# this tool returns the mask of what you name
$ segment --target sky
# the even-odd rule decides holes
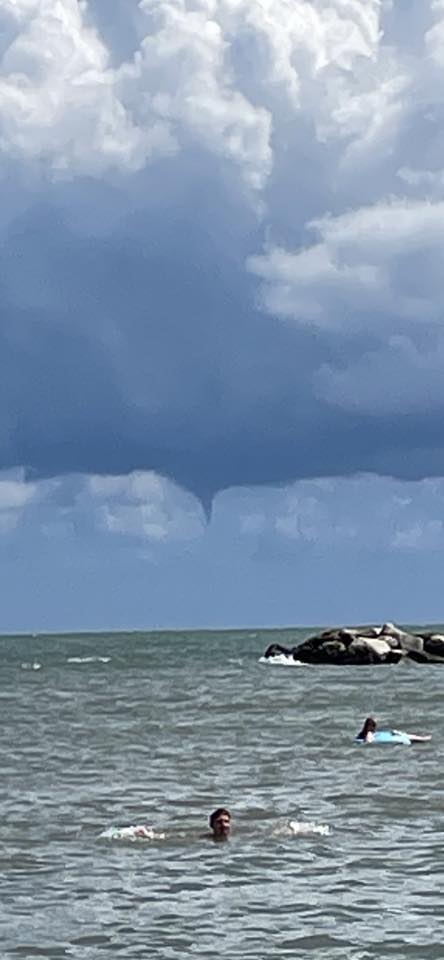
[[[0,551],[2,632],[332,624],[392,620],[404,623],[444,622],[441,588],[444,565],[444,101],[444,0],[129,0],[0,0]]]

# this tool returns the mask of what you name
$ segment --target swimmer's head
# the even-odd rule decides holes
[[[231,828],[231,813],[225,808],[218,808],[209,816],[209,824],[215,838],[221,839],[229,836]]]
[[[362,728],[362,729],[358,735],[358,739],[364,739],[370,733],[375,733],[377,725],[375,719],[372,717],[367,717]]]

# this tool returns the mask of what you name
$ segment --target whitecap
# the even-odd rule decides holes
[[[312,821],[305,821],[289,820],[285,825],[281,825],[273,830],[273,836],[326,836],[329,834],[330,830],[329,826],[324,824],[318,824]]]
[[[260,656],[258,663],[266,663],[271,665],[292,666],[297,666],[299,667],[304,666],[308,666],[308,664],[298,660],[293,659],[292,655],[280,654],[270,657]]]
[[[290,820],[288,823],[288,828],[292,835],[319,835],[324,836],[329,834],[330,830],[328,825],[322,824],[317,824],[311,821],[302,821]]]
[[[87,656],[83,657],[77,656],[78,657],[69,657],[67,660],[68,663],[74,663],[78,664],[89,663],[96,663],[94,662],[107,663],[111,661],[111,657],[96,656]]]
[[[98,836],[103,839],[132,841],[131,842],[141,840],[146,841],[157,840],[161,840],[165,839],[165,832],[156,832],[153,827],[146,825],[131,825],[124,827],[109,827]]]

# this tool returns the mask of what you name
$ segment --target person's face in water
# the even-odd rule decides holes
[[[227,839],[230,833],[231,827],[231,817],[228,811],[222,811],[212,818],[211,827],[215,839]]]

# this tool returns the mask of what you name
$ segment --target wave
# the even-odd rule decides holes
[[[109,827],[100,834],[99,838],[111,840],[121,840],[133,842],[138,841],[144,841],[161,840],[165,839],[165,833],[156,831],[151,826],[145,825],[131,825],[124,827]]]
[[[126,826],[112,826],[107,828],[99,834],[99,839],[114,841],[135,842],[147,842],[167,839],[165,832],[156,830],[150,825],[137,824]],[[275,827],[270,834],[275,837],[316,836],[328,836],[330,832],[329,826],[325,824],[319,824],[313,821],[305,821],[289,820],[286,824]],[[203,838],[201,833],[192,836],[188,831],[175,833],[176,839],[190,838],[197,841]],[[207,834],[204,839],[211,839],[211,835]],[[243,831],[239,831],[239,837]]]
[[[107,663],[111,661],[112,657],[96,656],[85,656],[83,657],[77,656],[67,658],[67,662],[70,663],[82,664],[85,663],[94,663],[98,662],[103,663]]]
[[[258,662],[273,665],[287,666],[292,667],[292,666],[303,667],[309,666],[309,664],[294,659],[292,655],[279,654],[274,656],[269,657],[261,656]]]
[[[312,821],[305,821],[289,820],[286,825],[277,828],[273,831],[273,835],[282,836],[312,836],[316,835],[325,836],[329,835],[330,829],[328,825],[322,824],[318,824]]]

